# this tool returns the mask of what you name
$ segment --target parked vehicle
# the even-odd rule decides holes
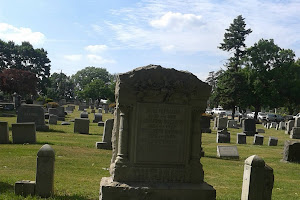
[[[273,114],[269,113],[271,114],[267,114],[266,119],[267,121],[274,122],[279,122],[284,120],[284,119],[281,115]]]
[[[213,114],[217,114],[218,115],[222,113],[226,113],[226,112],[223,108],[219,107],[217,108],[213,108],[212,113]]]
[[[247,118],[255,119],[254,118],[255,112],[252,112],[247,114]]]
[[[266,121],[267,114],[262,112],[258,112],[257,119],[260,121]]]

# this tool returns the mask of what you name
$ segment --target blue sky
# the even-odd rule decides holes
[[[281,48],[289,48],[295,51],[297,58],[300,54],[300,0],[228,0],[224,1],[216,0],[134,0],[129,1],[123,0],[88,0],[84,1],[74,0],[0,0],[0,39],[7,41],[12,40],[19,44],[25,40],[30,42],[36,48],[44,48],[48,53],[51,63],[51,73],[62,71],[68,75],[74,74],[79,70],[89,66],[104,67],[111,73],[122,73],[138,67],[150,64],[157,64],[167,67],[189,71],[196,75],[202,80],[206,79],[208,72],[219,70],[231,54],[222,51],[217,48],[222,41],[225,30],[232,22],[234,18],[241,14],[245,19],[247,27],[254,31],[248,36],[246,42],[247,46],[251,46],[261,38],[274,40]]]

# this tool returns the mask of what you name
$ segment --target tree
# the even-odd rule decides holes
[[[252,97],[252,101],[249,102],[249,106],[254,106],[255,110],[255,119],[257,118],[257,114],[261,109],[261,107],[266,107],[268,106],[274,108],[284,105],[287,100],[290,96],[289,92],[290,88],[293,83],[292,79],[295,80],[293,66],[295,54],[292,50],[288,50],[282,49],[274,43],[273,39],[268,40],[262,39],[250,47],[247,52],[247,56],[245,59],[245,70],[247,75],[247,79],[249,87],[249,93]]]
[[[114,102],[114,90],[112,90],[112,88],[114,89],[115,88],[111,86],[110,83],[105,83],[101,80],[99,79],[97,79],[93,81],[85,86],[84,90],[79,93],[86,99],[90,98],[94,100],[98,99],[100,103],[101,98],[102,99],[108,99],[112,102]]]
[[[35,95],[36,93],[37,83],[38,79],[37,79],[35,74],[28,71],[16,69],[3,69],[0,73],[0,89],[4,92],[11,94],[16,93],[25,96],[29,94]]]
[[[79,71],[74,75],[73,74],[72,78],[74,81],[76,88],[80,91],[84,89],[84,87],[93,81],[98,79],[102,80],[105,83],[110,82],[110,75],[106,69],[105,68],[87,67]]]
[[[245,42],[246,36],[250,34],[253,31],[250,29],[246,29],[246,24],[242,15],[239,15],[233,22],[226,31],[224,35],[223,43],[220,44],[219,48],[225,51],[232,52],[233,56],[228,59],[228,63],[225,64],[227,69],[218,82],[219,88],[218,90],[220,99],[220,104],[226,109],[232,109],[232,117],[234,117],[235,111],[235,107],[243,104],[244,100],[243,99],[244,88],[244,84],[243,74],[241,71],[242,59],[246,53],[246,47]]]
[[[0,71],[6,69],[17,69],[22,70],[29,71],[35,74],[38,79],[38,88],[41,93],[46,93],[46,89],[49,85],[48,79],[50,75],[50,61],[47,56],[47,52],[43,48],[39,49],[34,49],[32,45],[28,42],[24,42],[20,45],[16,45],[13,41],[5,42],[0,40]]]
[[[47,89],[47,97],[57,100],[61,99],[65,99],[70,100],[74,98],[74,88],[75,86],[73,81],[70,77],[65,74],[61,72],[62,73],[54,73],[50,76],[49,81],[50,79],[50,85],[52,85],[48,88]]]
[[[206,80],[205,80],[212,88],[211,95],[209,99],[209,105],[211,108],[216,107],[220,104],[220,101],[218,89],[217,84],[218,86],[218,79],[221,74],[225,72],[222,69],[216,72],[213,71],[209,72],[209,74]]]

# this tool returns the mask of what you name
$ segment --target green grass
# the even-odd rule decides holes
[[[38,197],[23,197],[14,195],[14,183],[19,180],[35,180],[36,160],[36,156],[37,152],[42,145],[46,143],[50,144],[54,149],[56,153],[55,170],[55,196],[49,199],[91,200],[98,199],[99,189],[99,184],[102,177],[109,176],[108,168],[110,163],[111,155],[111,151],[107,150],[100,150],[95,148],[95,142],[102,140],[103,127],[99,127],[96,123],[90,123],[90,134],[86,135],[73,133],[74,123],[68,126],[50,125],[50,132],[37,132],[37,144],[25,145],[10,144],[0,145],[0,199],[12,200],[27,199],[41,199]],[[292,163],[281,163],[284,141],[289,139],[288,135],[284,135],[284,131],[277,131],[274,129],[267,129],[265,135],[264,146],[256,146],[252,145],[253,137],[247,137],[247,145],[239,145],[236,144],[236,135],[242,129],[229,129],[231,136],[231,144],[219,144],[221,145],[237,145],[240,156],[240,160],[224,160],[216,157],[216,132],[214,131],[210,134],[204,133],[202,137],[202,146],[205,152],[205,157],[201,158],[205,174],[204,180],[213,186],[217,190],[217,200],[235,200],[240,199],[242,184],[244,165],[244,160],[248,157],[255,154],[263,158],[268,165],[274,169],[275,180],[272,198],[274,200],[293,200],[300,199],[300,193],[299,189],[300,181],[300,164]],[[278,146],[272,147],[267,146],[268,136],[278,137],[279,141]],[[12,123],[16,123],[16,117],[0,117],[0,121],[8,121],[10,128]],[[79,117],[80,111],[76,111],[68,116],[65,121]],[[112,118],[112,114],[103,114],[103,120]],[[94,114],[89,114],[91,122]],[[256,128],[263,128],[260,124]]]

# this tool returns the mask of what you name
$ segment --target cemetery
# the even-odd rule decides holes
[[[286,22],[286,18],[296,18],[299,14],[290,2],[256,2],[271,16],[252,15],[254,6],[242,7],[247,3],[224,2],[181,1],[171,5],[167,2],[152,0],[138,1],[129,6],[124,0],[124,7],[118,3],[107,10],[92,11],[81,19],[72,10],[99,9],[98,1],[90,1],[76,5],[65,6],[60,2],[54,5],[65,7],[67,16],[46,1],[31,8],[46,19],[50,16],[54,19],[60,16],[59,22],[48,23],[42,28],[37,22],[34,30],[25,26],[19,28],[5,22],[0,25],[0,200],[155,200],[300,200],[300,59],[295,56],[299,52],[298,21]],[[252,28],[248,27],[244,18],[240,13],[226,29],[228,21],[237,12],[246,11]],[[274,36],[279,43],[296,49],[285,49],[277,45],[272,38],[264,39],[266,35]],[[58,38],[55,32],[63,22],[65,27]],[[149,61],[162,63],[167,66],[155,64],[140,66]],[[10,12],[5,12],[0,17],[10,19]],[[26,15],[26,20],[30,25],[32,15]],[[254,31],[250,43],[246,38]],[[220,33],[221,29],[226,31],[222,39]],[[277,34],[283,27],[288,30]],[[21,9],[31,11],[26,5]],[[282,20],[283,25],[274,23]],[[106,1],[104,7],[112,4]],[[49,54],[43,47],[49,47]],[[285,4],[291,6],[284,10]],[[51,26],[51,33],[46,31]]]
[[[99,109],[104,126],[99,126],[98,121],[88,116],[94,110],[89,107],[83,109],[87,118],[82,118],[82,111],[78,105],[66,103],[65,107],[73,107],[72,111],[59,118],[53,108],[48,108],[51,113],[49,120],[35,117],[25,122],[18,122],[18,117],[23,107],[17,112],[0,110],[4,113],[9,113],[13,115],[9,117],[0,117],[0,165],[0,197],[4,199],[23,199],[25,195],[29,199],[38,199],[45,197],[52,199],[80,199],[84,200],[103,199],[120,199],[122,195],[128,199],[136,199],[150,195],[155,199],[173,198],[186,199],[246,199],[250,197],[257,199],[297,199],[299,190],[294,185],[300,183],[300,177],[295,175],[299,169],[300,156],[299,151],[300,141],[292,138],[283,129],[267,128],[260,124],[253,124],[253,119],[231,120],[221,116],[214,119],[203,116],[205,121],[201,119],[201,113],[186,111],[188,102],[194,102],[184,100],[184,106],[180,104],[175,93],[166,100],[163,93],[150,85],[146,87],[153,92],[159,91],[159,95],[149,96],[138,88],[130,88],[133,82],[144,81],[140,77],[149,75],[155,81],[161,81],[162,74],[174,74],[170,77],[180,76],[189,80],[193,84],[188,88],[197,87],[203,92],[189,98],[200,98],[194,106],[198,106],[200,110],[205,110],[205,95],[209,88],[204,83],[185,73],[152,65],[119,75],[122,84],[118,84],[117,105],[114,114]],[[191,133],[196,140],[191,140],[186,136],[180,135],[184,128],[194,126]],[[187,98],[189,91],[177,89],[175,85],[168,87],[179,93],[185,91]],[[48,129],[36,129],[35,121],[44,127],[49,125]],[[134,120],[132,112],[136,109],[141,112]],[[191,155],[187,150],[190,145],[195,152]],[[135,104],[137,98],[141,98],[140,102],[148,102]],[[53,115],[57,123],[51,123]],[[37,106],[31,106],[33,111],[37,110]],[[129,131],[134,133],[139,135],[128,135]],[[189,121],[188,114],[192,117],[193,121]],[[138,106],[132,109],[127,105]],[[297,118],[295,123],[298,127],[299,122]],[[173,148],[172,152],[165,147]],[[136,144],[133,149],[129,145]],[[187,155],[191,156],[191,160],[187,159]],[[160,136],[153,133],[161,132]],[[123,190],[129,191],[124,194]],[[175,101],[174,105],[169,103]],[[140,189],[145,187],[149,189]]]

